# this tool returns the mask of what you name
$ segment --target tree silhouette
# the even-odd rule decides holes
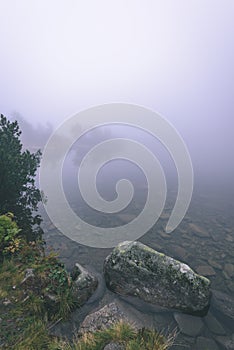
[[[35,213],[41,200],[41,194],[39,189],[35,185],[35,175],[40,163],[41,153],[40,149],[36,153],[31,153],[27,150],[23,151],[20,137],[21,133],[17,121],[11,122],[6,117],[1,114],[0,121],[0,215],[9,212],[13,212],[17,223],[22,230],[22,232],[28,240],[32,240],[41,236],[42,230],[40,227],[41,217]]]

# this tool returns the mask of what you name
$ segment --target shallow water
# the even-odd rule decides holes
[[[210,278],[212,290],[220,291],[230,296],[234,296],[234,206],[232,193],[228,192],[203,191],[202,194],[194,193],[189,210],[178,228],[172,234],[166,234],[164,230],[175,199],[175,193],[171,192],[162,215],[160,219],[150,231],[140,239],[141,242],[150,246],[155,249],[186,263],[197,272]],[[134,308],[140,311],[142,320],[144,320],[146,326],[153,326],[160,330],[168,327],[172,330],[178,327],[173,310],[162,311],[158,309],[133,298],[121,298],[106,289],[102,276],[103,261],[112,249],[100,249],[84,246],[72,241],[57,230],[43,211],[45,235],[48,250],[53,249],[58,252],[61,259],[69,270],[78,262],[96,274],[100,281],[98,290],[86,305],[72,314],[71,321],[57,327],[60,334],[71,336],[80,323],[89,312],[115,299],[121,302],[133,312]],[[201,349],[225,349],[224,345],[225,339],[219,337],[231,337],[234,332],[234,324],[228,314],[215,307],[212,297],[210,309],[207,316],[198,319],[202,328],[195,333],[194,329],[198,318],[187,321],[188,328],[185,332],[191,335],[180,333],[176,340],[176,345],[172,349]],[[137,197],[131,207],[125,212],[110,219],[105,216],[97,216],[81,204],[77,204],[73,199],[72,205],[75,211],[88,221],[104,226],[115,225],[126,223],[139,213],[145,199],[145,195],[142,190],[142,196]],[[217,320],[224,330],[217,329]]]

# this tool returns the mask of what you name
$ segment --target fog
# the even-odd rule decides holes
[[[233,158],[234,142],[234,101],[234,37],[233,33],[234,7],[233,1],[206,0],[148,1],[144,3],[135,0],[114,2],[106,1],[47,1],[33,2],[25,0],[20,2],[14,1],[1,1],[0,6],[0,72],[1,80],[0,105],[1,113],[12,119],[17,119],[23,132],[22,139],[25,147],[34,150],[43,147],[54,129],[72,115],[87,108],[105,103],[116,102],[130,103],[143,106],[158,112],[168,120],[180,134],[188,147],[194,169],[194,190],[198,192],[208,191],[219,194],[228,195],[234,192],[234,162]],[[70,154],[69,161],[65,162],[67,176],[74,171],[87,150],[100,141],[118,136],[132,138],[144,144],[157,154],[168,178],[176,185],[176,170],[170,157],[162,145],[149,135],[130,127],[111,126],[94,131],[77,142]],[[143,178],[133,165],[116,162],[116,170],[113,163],[107,172],[107,179],[129,169],[129,177],[137,173],[141,182]]]

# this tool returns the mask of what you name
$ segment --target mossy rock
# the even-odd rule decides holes
[[[206,278],[195,273],[188,265],[156,251],[149,247],[138,242],[132,242],[126,241],[118,245],[106,259],[104,263],[104,275],[108,288],[117,293],[124,295],[136,296],[147,302],[168,308],[176,309],[193,314],[205,314],[209,306],[211,293],[210,290],[210,281]]]

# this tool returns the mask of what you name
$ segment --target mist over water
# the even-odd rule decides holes
[[[225,134],[223,130],[216,125],[217,131],[213,136],[210,131],[214,130],[214,126],[217,121],[214,121],[208,129],[204,131],[202,127],[199,133],[191,127],[189,130],[184,130],[181,135],[185,142],[190,154],[193,166],[194,174],[194,193],[207,195],[206,200],[218,200],[225,197],[231,205],[234,192],[234,163],[232,155],[232,148],[234,142],[231,135],[232,129]],[[176,191],[178,186],[177,179],[177,173],[175,165],[169,153],[159,140],[143,130],[131,126],[115,125],[98,127],[87,133],[77,140],[68,153],[63,168],[63,179],[65,187],[69,188],[74,194],[73,187],[77,187],[77,177],[79,165],[84,157],[95,145],[112,138],[128,138],[134,140],[147,147],[158,159],[165,173],[168,185]],[[147,186],[147,185],[141,170],[128,161],[115,160],[106,165],[100,172],[97,180],[111,190],[117,181],[123,177],[129,178],[134,178],[135,186],[142,188]],[[20,115],[15,113],[11,120],[16,119],[19,123],[22,133],[21,137],[24,147],[32,150],[43,149],[54,129],[50,123],[44,124],[37,124],[31,123]],[[77,125],[77,128],[82,130],[82,125]],[[124,156],[124,146],[123,148],[123,158]],[[228,128],[227,124],[224,128]],[[93,162],[97,161],[93,158]]]

